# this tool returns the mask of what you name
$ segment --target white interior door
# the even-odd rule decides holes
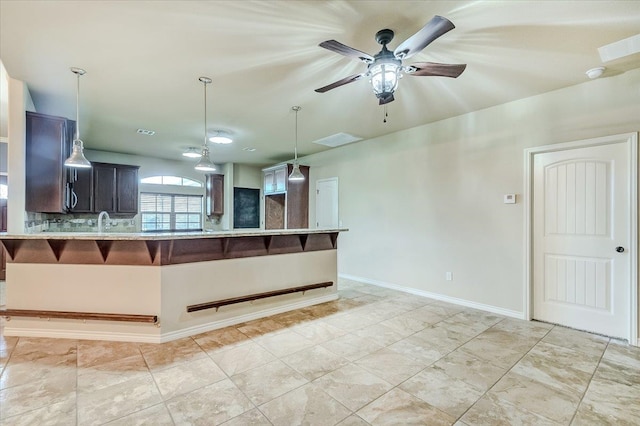
[[[325,179],[316,181],[316,228],[326,228],[335,229],[339,227],[338,204],[338,177]]]
[[[533,167],[533,318],[615,337],[628,338],[631,324],[631,276],[630,241],[631,217],[629,141],[617,143],[534,154]]]

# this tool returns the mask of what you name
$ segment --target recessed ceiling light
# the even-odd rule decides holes
[[[256,151],[256,148],[250,147],[245,147],[241,150],[249,152],[253,152]]]
[[[140,134],[151,136],[155,134],[155,131],[143,129],[138,128],[140,129],[137,129],[137,133]]]
[[[221,130],[215,130],[214,132],[214,136],[210,137],[209,140],[213,143],[224,144],[228,144],[233,142],[233,141],[229,133],[225,131]]]
[[[186,151],[182,153],[183,156],[191,158],[197,158],[201,157],[201,152],[198,148],[194,147],[189,147]]]

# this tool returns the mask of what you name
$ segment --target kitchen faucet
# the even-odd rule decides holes
[[[110,219],[108,212],[104,211],[101,211],[99,214],[97,222],[98,226],[98,232],[101,233],[103,232],[103,221],[106,215],[106,220],[109,221]]]

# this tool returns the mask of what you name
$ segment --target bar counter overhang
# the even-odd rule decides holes
[[[160,343],[267,316],[337,299],[337,235],[347,229],[299,229],[290,230],[165,233],[76,233],[0,234],[0,241],[7,251],[6,308],[0,315],[6,317],[4,335],[11,336],[49,337]]]

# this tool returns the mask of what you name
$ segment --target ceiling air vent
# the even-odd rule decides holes
[[[142,129],[137,129],[137,133],[140,134],[151,136],[155,134],[155,131]]]
[[[312,142],[314,143],[330,147],[335,147],[358,141],[362,140],[362,138],[357,136],[352,135],[347,133],[338,133]]]

